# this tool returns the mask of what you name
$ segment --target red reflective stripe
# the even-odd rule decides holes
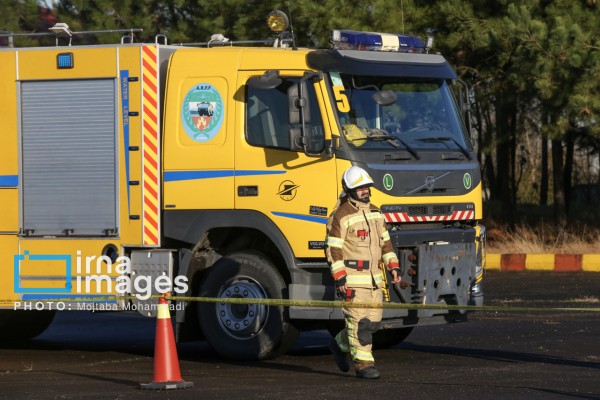
[[[335,273],[333,275],[334,280],[338,280],[346,276],[346,272],[342,270]]]
[[[354,296],[354,290],[352,289],[347,289],[346,292],[346,296],[345,300],[348,301],[350,301]]]
[[[446,216],[410,216],[406,213],[384,213],[384,219],[388,222],[392,223],[403,222],[415,222],[438,221],[445,221],[464,220],[468,220],[473,219],[475,214],[473,210],[463,210],[461,211],[454,211],[452,215]]]

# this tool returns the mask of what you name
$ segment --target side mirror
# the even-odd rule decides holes
[[[287,89],[288,100],[289,120],[290,128],[290,150],[295,151],[302,151],[309,156],[320,156],[325,146],[324,134],[321,128],[311,126],[311,111],[307,81],[311,81],[316,78],[321,79],[320,73],[307,72],[301,80]],[[300,125],[300,127],[294,126],[295,125]]]
[[[469,136],[472,136],[471,113],[472,105],[476,104],[475,103],[475,94],[473,89],[469,87],[466,83],[460,79],[455,80],[461,85],[458,92],[458,98],[460,110],[462,114],[462,118]]]
[[[310,123],[310,102],[309,102],[307,85],[305,80],[302,80],[297,84],[291,86],[287,89],[289,113],[289,121],[290,125],[305,123]]]
[[[295,128],[291,127],[289,131],[289,147],[291,151],[304,151],[305,154],[311,156],[320,156],[323,151],[325,146],[325,142],[323,134],[319,131],[313,132],[312,128],[307,136],[301,128]]]
[[[299,128],[290,128],[289,134],[290,142],[289,140],[290,146],[290,150],[293,151],[301,151],[304,149],[303,142],[302,130]]]
[[[397,96],[395,92],[391,90],[383,90],[375,93],[372,97],[376,103],[382,106],[388,106],[394,104],[397,100]]]

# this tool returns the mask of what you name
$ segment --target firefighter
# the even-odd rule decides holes
[[[391,243],[384,218],[379,209],[370,203],[370,188],[373,184],[373,180],[364,169],[354,166],[346,170],[342,177],[343,196],[339,205],[330,216],[327,225],[326,254],[338,294],[348,302],[382,302],[383,271],[380,267],[381,260],[391,274],[393,283],[400,282],[399,263]],[[372,335],[378,329],[382,316],[382,308],[364,308],[344,307],[343,311],[345,318],[345,329],[338,333],[329,344],[329,348],[334,356],[338,368],[344,372],[349,370],[348,354],[353,361],[357,377],[371,379],[379,377],[379,373],[375,367],[372,350]]]

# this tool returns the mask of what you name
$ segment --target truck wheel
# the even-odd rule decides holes
[[[405,340],[414,328],[410,327],[406,328],[390,329],[380,330],[374,333],[373,338],[373,347],[376,349],[383,349],[391,347]]]
[[[0,310],[0,342],[7,341],[21,341],[31,339],[39,335],[46,330],[51,323],[56,312],[52,310],[39,311],[25,310]]]
[[[269,306],[257,304],[235,304],[200,302],[198,309],[200,326],[207,341],[223,357],[240,360],[256,360],[270,358],[287,351],[296,339],[297,329],[289,322],[288,311],[284,306]],[[239,298],[254,299],[277,299],[286,298],[287,288],[284,281],[272,263],[263,255],[258,253],[240,252],[225,256],[216,262],[214,266],[208,269],[200,287],[199,296],[204,297],[231,299]]]

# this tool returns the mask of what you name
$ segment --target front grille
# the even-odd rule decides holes
[[[434,215],[450,215],[452,212],[452,206],[450,205],[434,205],[433,207],[432,205],[432,210],[431,214]]]
[[[427,211],[428,207],[426,206],[408,206],[407,208],[407,212],[409,216],[417,216],[428,215]]]
[[[406,207],[408,216],[442,216],[451,215],[453,210],[452,205],[416,205],[414,206],[410,206]]]

